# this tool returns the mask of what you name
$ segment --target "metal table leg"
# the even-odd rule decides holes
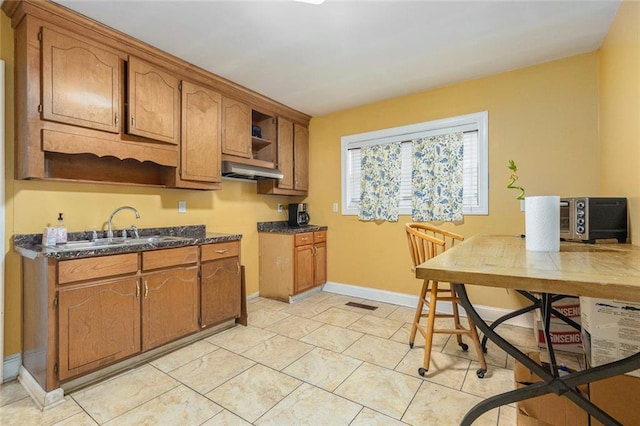
[[[465,426],[469,426],[480,416],[487,411],[500,406],[533,397],[551,393],[564,396],[568,398],[606,426],[622,426],[619,422],[585,398],[576,390],[577,386],[628,372],[640,368],[640,353],[631,356],[621,360],[564,376],[559,376],[556,370],[548,371],[499,335],[480,317],[469,300],[464,284],[457,283],[454,287],[463,307],[479,329],[492,341],[539,377],[541,381],[528,386],[491,397],[474,406],[465,416],[461,424]],[[543,295],[542,306],[543,322],[548,323],[553,309],[549,308],[553,300],[552,295]],[[548,345],[553,353],[552,343],[548,340]]]
[[[492,330],[496,328],[499,325],[508,320],[532,311],[541,307],[541,299],[528,292],[521,290],[515,290],[520,294],[528,299],[531,303],[531,305],[518,309],[503,316],[492,322],[490,326]],[[552,307],[552,311],[553,315],[574,328],[580,331],[580,324],[577,323]],[[487,351],[487,343],[488,337],[484,335],[481,342],[482,349],[486,353]],[[565,295],[552,295],[552,302],[555,302],[568,296]]]

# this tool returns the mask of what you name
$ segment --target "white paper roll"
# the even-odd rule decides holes
[[[533,197],[525,197],[525,219],[526,249],[530,251],[539,251],[558,252],[560,245],[560,196],[535,196]]]

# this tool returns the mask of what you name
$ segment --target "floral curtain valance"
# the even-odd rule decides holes
[[[401,169],[401,142],[384,144],[362,147],[361,152],[361,193],[358,219],[366,221],[382,220],[398,222],[400,197]]]
[[[412,220],[417,222],[436,221],[461,221],[463,217],[463,132],[448,134],[413,140],[412,183]]]

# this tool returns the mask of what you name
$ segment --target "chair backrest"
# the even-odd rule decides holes
[[[461,241],[465,238],[458,234],[424,223],[407,223],[405,226],[410,252],[414,267],[443,252],[453,246],[456,241]]]

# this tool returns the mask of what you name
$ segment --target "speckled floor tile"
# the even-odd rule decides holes
[[[407,424],[394,419],[378,412],[365,407],[361,411],[356,417],[348,426],[400,426]]]
[[[514,389],[514,384],[513,371],[507,369],[496,367],[490,367],[483,379],[477,378],[475,371],[481,367],[477,362],[473,361],[470,366],[468,374],[461,390],[465,392],[485,398],[499,394]]]
[[[206,393],[233,377],[254,365],[254,362],[244,357],[235,354],[224,349],[219,349],[178,368],[169,373],[172,377],[202,394]]]
[[[181,385],[113,419],[105,424],[109,426],[114,425],[158,425],[162,424],[183,425],[199,424],[209,419],[222,410],[222,408],[210,400],[183,385]]]
[[[463,336],[463,342],[468,345],[468,350],[464,352],[457,343],[455,336],[451,337],[441,352],[475,361],[478,360],[477,352],[470,337],[466,336]],[[485,361],[488,365],[503,368],[505,368],[507,360],[507,354],[490,340],[487,346],[487,352],[484,353]]]
[[[266,331],[260,328],[249,326],[239,326],[207,338],[206,341],[217,346],[224,348],[235,353],[240,353],[269,339],[275,336],[275,333]]]
[[[361,332],[387,339],[397,332],[404,324],[402,321],[378,317],[371,315],[365,315],[347,327],[352,330]]]
[[[281,370],[315,347],[309,344],[298,341],[287,337],[276,335],[276,336],[261,343],[242,353],[242,355],[255,361],[268,366],[277,370]]]
[[[261,309],[251,312],[248,316],[248,325],[255,327],[264,328],[281,320],[289,316],[289,314],[283,312],[266,309]]]
[[[325,311],[331,307],[330,305],[327,305],[316,302],[308,301],[306,298],[305,300],[292,304],[285,308],[280,311],[281,312],[296,316],[298,317],[311,318]]]
[[[362,333],[335,326],[328,324],[326,324],[299,340],[324,348],[338,352],[342,352],[360,338],[365,334]]]
[[[360,298],[349,296],[334,294],[333,295],[322,300],[319,303],[336,307],[343,307],[349,302],[361,303],[366,302],[365,300]]]
[[[177,381],[168,375],[149,365],[145,365],[139,368],[99,383],[71,394],[74,400],[100,424],[104,423],[124,413],[137,406],[142,404],[180,385]]]
[[[512,426],[517,424],[517,409],[513,407],[509,406],[503,406],[499,408],[498,426]]]
[[[0,407],[0,425],[5,426],[45,425],[51,425],[69,418],[75,415],[83,413],[82,408],[71,398],[66,395],[65,402],[42,412],[30,398],[23,398]]]
[[[343,352],[343,354],[374,364],[387,368],[394,369],[404,357],[410,349],[408,345],[402,344],[397,342],[369,335],[365,335],[357,341]]]
[[[0,386],[0,407],[14,402],[24,398],[29,398],[29,394],[27,392],[17,379],[10,382],[5,383]]]
[[[399,420],[409,405],[420,386],[422,380],[418,379],[384,368],[375,365],[364,363],[344,382],[336,389],[335,394],[342,396],[395,419]]]
[[[251,424],[243,419],[227,410],[223,410],[200,426],[250,426]]]
[[[268,309],[278,311],[287,308],[289,305],[289,303],[284,302],[272,299],[265,298],[261,298],[259,302],[256,303],[256,305],[259,305],[261,309]]]
[[[283,399],[303,382],[262,365],[256,365],[206,394],[206,396],[228,410],[248,421],[253,422]]]
[[[463,384],[468,373],[471,361],[461,358],[437,352],[432,352],[428,370],[423,379],[459,390],[462,389]],[[421,379],[418,369],[424,366],[424,351],[420,349],[413,349],[404,357],[395,370]]]
[[[407,307],[401,306],[387,316],[387,318],[401,321],[407,323],[412,324],[414,319],[415,313],[415,307]]]
[[[52,426],[95,426],[99,425],[85,412],[83,411],[59,422],[54,423]]]
[[[152,361],[150,364],[164,372],[168,372],[204,355],[214,351],[219,348],[205,340],[200,340],[180,349],[179,349]]]
[[[308,384],[303,384],[269,411],[256,422],[257,425],[299,425],[303,424],[312,425],[349,425],[361,409],[360,405]]]
[[[363,314],[357,313],[350,311],[333,307],[332,307],[317,315],[312,318],[314,320],[319,321],[341,327],[347,327],[352,324],[363,316]]]
[[[323,325],[324,323],[296,316],[290,316],[278,322],[266,327],[266,329],[287,337],[295,339],[300,339]]]
[[[362,364],[362,361],[328,350],[320,348],[316,348],[306,354],[283,370],[283,372],[306,382],[324,389],[328,391],[332,391],[348,377],[356,368]]]
[[[433,383],[426,381],[421,385],[419,390],[403,416],[402,421],[416,426],[428,424],[433,424],[435,418],[438,425],[458,425],[469,410],[478,403],[482,401],[482,398],[467,394]],[[494,409],[478,418],[473,424],[475,426],[496,426],[498,419],[498,409]]]

